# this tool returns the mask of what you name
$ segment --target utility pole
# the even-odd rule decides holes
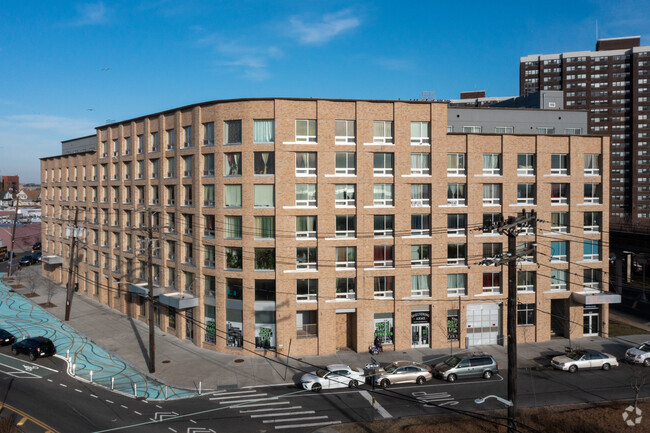
[[[148,208],[146,211],[147,252],[148,284],[148,305],[149,339],[149,373],[155,373],[155,362],[154,319],[154,301],[153,278],[153,238],[152,213]]]
[[[14,201],[15,207],[15,214],[12,231],[11,242],[11,251],[9,252],[10,256],[8,272],[8,276],[11,276],[12,272],[12,265],[15,258],[15,253],[14,248],[16,227],[18,218],[19,200],[19,196],[14,185],[13,194]]]
[[[70,230],[71,242],[68,271],[69,269],[68,276],[66,298],[65,321],[69,321],[70,316],[71,304],[74,291],[73,287],[74,267],[76,262],[74,253],[78,234],[78,226],[77,228],[79,208],[77,206],[75,209],[75,216],[73,226]]]

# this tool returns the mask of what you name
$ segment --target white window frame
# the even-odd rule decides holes
[[[565,234],[568,233],[568,226],[568,221],[565,221],[567,224],[563,225],[553,225],[553,218],[551,218],[551,231],[557,233],[561,233]],[[568,219],[568,212],[553,212],[552,214],[566,215]]]
[[[497,153],[483,153],[483,161],[482,174],[488,176],[497,176],[501,175],[502,165],[502,158],[501,154]],[[485,159],[486,155],[492,158],[496,155],[498,163],[498,168],[493,168],[485,167]]]
[[[567,270],[559,269],[552,269],[551,271],[550,282],[551,280],[550,289],[553,291],[567,291],[568,289],[567,276],[568,272]],[[558,283],[553,283],[554,278],[558,280],[561,280],[557,277],[553,277],[553,271],[555,271],[559,273],[563,273],[563,278],[562,282]]]
[[[300,207],[317,207],[317,184],[295,184],[296,192],[295,206]],[[304,186],[308,186],[308,196],[311,191],[311,186],[313,186],[313,190],[315,198],[313,199],[298,199],[298,188]]]
[[[450,206],[466,206],[466,197],[460,198],[449,198],[448,196],[447,201],[447,205]],[[467,184],[465,183],[455,183],[453,184],[448,184],[448,195],[449,193],[449,185],[464,185],[465,191],[465,195],[467,192]]]
[[[429,267],[431,262],[431,246],[427,244],[414,244],[416,245],[411,245],[411,266],[414,267]],[[413,248],[417,246],[420,250],[419,256],[423,255],[421,251],[423,247],[429,247],[429,256],[428,258],[420,259],[414,259],[412,258],[413,254]]]
[[[373,266],[376,268],[393,268],[394,266],[394,258],[395,250],[393,245],[374,245],[373,248]],[[392,256],[393,258],[389,260],[374,260],[374,248],[378,248],[376,247],[380,247],[384,248],[384,253],[388,247],[389,248],[390,248],[392,252]]]
[[[569,161],[569,154],[551,154],[551,175],[568,175]],[[555,158],[559,158],[560,167],[553,168],[553,163]]]
[[[335,237],[340,238],[355,238],[356,236],[356,229],[354,230],[335,230]],[[348,217],[350,217],[354,218],[357,216],[353,215],[338,215],[336,216],[335,217],[335,228],[336,226],[336,218],[339,217],[346,217],[346,228],[348,225],[349,220]],[[356,227],[356,220],[355,222],[355,229]]]
[[[428,274],[419,274],[417,275],[411,275],[411,297],[431,297],[431,276]],[[426,289],[414,289],[413,286],[414,278],[426,280],[428,288]]]
[[[304,279],[307,283],[307,294],[296,294],[296,302],[316,302],[318,297],[318,279]],[[315,293],[312,293],[310,281],[316,281]],[[296,280],[297,285],[299,280]]]
[[[386,184],[381,183],[377,184],[373,184],[373,206],[394,206],[394,185],[391,183]],[[376,188],[381,185],[382,192],[380,191],[383,198],[375,198]],[[390,197],[386,199],[386,187],[389,186]]]
[[[527,154],[518,154],[517,159],[518,157],[517,164],[518,164],[517,173],[518,176],[533,176],[535,173],[535,154],[529,153]],[[527,165],[529,159],[530,161],[531,168],[519,168],[519,157],[523,155],[526,160]]]
[[[356,268],[356,247],[352,246],[344,246],[340,247],[335,247],[335,267],[338,269],[352,269]],[[346,260],[342,261],[338,261],[338,253],[339,249],[345,249],[345,254]],[[354,251],[355,260],[351,261],[347,260],[348,254],[348,249],[352,248]]]
[[[296,269],[299,270],[316,270],[317,268],[317,247],[297,247],[296,254]],[[308,250],[307,257],[309,259],[310,254],[312,249],[316,251],[316,261],[312,262],[309,261],[305,262],[298,262],[298,249],[302,249],[306,249]]]
[[[491,183],[489,184],[483,184],[483,205],[501,205],[501,200],[502,188],[500,183]],[[489,192],[488,197],[486,197],[486,186],[487,188],[487,192]],[[495,195],[495,191],[499,193]]]
[[[466,265],[467,261],[467,244],[463,243],[457,243],[453,244],[447,244],[449,249],[449,245],[464,245],[465,247],[465,257],[447,257],[447,264],[450,265],[454,266],[459,265]],[[458,252],[458,247],[456,247],[456,252]]]
[[[431,174],[430,163],[430,153],[411,153],[411,175],[420,176],[427,176]],[[414,156],[416,161],[415,168],[413,164],[414,160]],[[425,167],[422,166],[425,165]]]
[[[447,176],[466,176],[466,153],[447,153]],[[453,161],[456,168],[450,168],[449,163]],[[462,164],[458,163],[462,160]],[[462,165],[462,168],[457,166]]]
[[[585,161],[584,176],[600,176],[600,154],[584,154]],[[597,168],[588,168],[587,169],[588,165],[594,166]]]
[[[393,176],[394,172],[394,153],[384,152],[377,152],[373,154],[373,176]],[[384,167],[378,168],[374,166],[375,160],[375,155],[383,155],[383,163]],[[386,160],[387,156],[390,156],[390,163],[391,161],[390,167],[386,167]]]
[[[296,239],[315,239],[317,236],[317,230],[313,230],[301,231],[296,230]],[[298,215],[300,216],[296,216],[296,226],[297,224],[298,218],[315,218],[316,224],[316,228],[317,226],[317,221],[316,216],[308,215]]]
[[[430,122],[426,121],[411,121],[411,145],[426,145],[430,144]],[[413,136],[414,128],[419,130],[419,136]]]
[[[335,174],[340,175],[346,175],[350,176],[352,175],[356,175],[356,152],[335,152]],[[346,167],[336,167],[337,160],[337,156],[340,154],[345,155],[345,159]],[[354,162],[354,166],[352,167],[349,166],[350,156],[352,156],[352,161]]]
[[[447,233],[448,236],[466,236],[467,230],[466,225],[467,227],[467,214],[448,214],[447,217],[448,218]],[[461,228],[449,228],[449,217],[451,216],[455,216],[456,223],[458,223],[458,215],[463,215],[465,222],[465,227]]]
[[[335,207],[356,207],[356,184],[335,184]],[[351,186],[352,192],[352,198],[348,198],[340,199],[336,198],[339,192],[339,189],[342,189],[345,195],[349,190]]]
[[[373,218],[373,231],[374,237],[393,237],[394,229],[394,216],[392,215],[374,215]],[[384,228],[380,230],[375,229],[374,226],[374,218],[378,216],[383,217],[385,217],[383,226]],[[387,217],[391,217],[393,221],[392,222],[392,228],[388,229],[386,227],[386,219]]]
[[[411,184],[411,207],[431,207],[431,184],[425,184]],[[416,187],[416,194],[415,198],[413,197],[414,191],[414,187]],[[428,186],[428,194],[426,192]]]
[[[586,190],[587,185],[591,185],[592,191],[592,195],[590,196],[585,195],[584,198],[584,203],[591,204],[600,204],[601,202],[601,198],[599,193],[601,188],[600,187],[601,183],[585,183],[584,185]],[[596,195],[593,194],[595,193]]]
[[[394,144],[394,134],[393,121],[377,121],[377,120],[373,122],[373,143]],[[383,135],[377,136],[375,134],[375,128],[380,125],[382,130]],[[386,136],[386,126],[389,125],[390,129],[390,136]]]
[[[600,231],[601,224],[593,224],[591,225],[584,225],[583,229],[584,233],[599,233]],[[602,213],[600,212],[585,212],[584,216],[583,217],[583,224],[584,222],[584,218],[587,214],[591,214],[591,215],[592,223],[595,218],[596,215],[600,214],[601,222],[602,220]]]
[[[462,273],[460,274],[447,274],[447,296],[449,297],[466,296],[467,292],[467,274]],[[464,285],[460,287],[450,287],[449,277],[453,275],[455,276],[459,275],[463,275]],[[456,276],[455,280],[458,282],[458,278]],[[455,285],[458,286],[458,284]]]
[[[414,229],[412,226],[410,232],[412,236],[429,236],[431,233],[431,218],[430,214],[415,214],[411,215],[411,226],[413,217],[415,217],[424,218],[429,217],[429,228]],[[419,224],[422,225],[424,224]]]
[[[531,204],[529,205],[535,204],[535,189],[536,183],[519,183],[517,187],[517,204]],[[526,185],[526,190],[525,188],[526,196],[524,197],[519,197],[519,185]],[[531,186],[532,188],[532,198],[531,195]]]
[[[347,280],[353,280],[354,282],[354,290],[350,292],[349,285],[350,284],[346,284],[347,290],[346,292],[340,292],[336,291],[338,288],[338,283],[337,285],[335,281],[336,286],[335,287],[336,299],[349,300],[355,300],[356,298],[356,293],[357,289],[356,285],[356,281],[354,277],[338,277],[340,278],[344,278]]]
[[[297,177],[302,176],[315,176],[317,173],[317,163],[318,165],[317,156],[317,152],[295,152],[294,158],[296,166],[295,167],[295,174]],[[301,154],[308,154],[307,163],[309,165],[311,158],[312,154],[316,155],[315,162],[315,166],[313,167],[310,166],[302,168],[298,168],[298,162],[297,157]]]
[[[568,185],[567,188],[567,192],[566,190],[567,196],[553,197],[551,195],[551,204],[561,205],[565,205],[568,204]],[[559,185],[560,190],[561,189],[568,184],[559,183],[561,184],[551,184],[551,192],[552,190],[554,185]]]
[[[536,273],[535,271],[519,270],[517,274],[517,292],[520,293],[534,293],[535,291],[535,287]],[[532,274],[533,274],[533,279],[532,284],[524,284],[520,285],[519,282],[519,273],[521,273],[522,272]]]
[[[482,286],[482,293],[485,294],[500,294],[501,292],[502,277],[501,272],[484,272],[484,274],[486,273],[494,275],[499,275],[499,283],[501,283],[497,286]],[[483,282],[483,277],[482,280]]]
[[[335,144],[356,144],[355,127],[355,120],[335,120],[335,134],[336,132],[337,126],[344,122],[345,124],[346,135],[342,136],[335,135]],[[352,129],[350,136],[350,124]]]
[[[306,143],[317,143],[317,123],[315,119],[295,119],[295,142]],[[307,122],[307,129],[308,135],[298,135],[298,124],[303,122]],[[309,134],[310,126],[313,125],[315,134],[311,135]]]

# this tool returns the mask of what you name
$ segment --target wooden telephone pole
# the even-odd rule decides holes
[[[79,208],[77,207],[75,210],[75,216],[73,225],[70,229],[71,242],[70,251],[68,271],[68,278],[67,287],[66,298],[65,321],[69,321],[71,308],[71,304],[74,291],[73,288],[74,268],[76,264],[75,254],[74,256],[75,250],[76,242],[78,234],[78,229],[77,225],[78,221]]]
[[[8,253],[10,254],[9,261],[8,276],[11,276],[12,272],[12,265],[15,258],[15,253],[14,248],[16,227],[18,218],[19,200],[19,196],[17,190],[16,192],[16,187],[14,187],[13,194],[14,201],[15,205],[15,213],[12,231],[11,242],[11,251]]]
[[[145,217],[146,217],[147,247],[148,299],[148,305],[149,343],[149,373],[155,373],[155,347],[154,302],[153,271],[153,234],[152,213],[148,208]]]

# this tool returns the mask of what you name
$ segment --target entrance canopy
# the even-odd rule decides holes
[[[601,292],[597,293],[591,292],[573,292],[572,295],[572,299],[576,302],[580,304],[586,305],[591,304],[616,304],[621,303],[621,297],[620,295],[608,292]]]

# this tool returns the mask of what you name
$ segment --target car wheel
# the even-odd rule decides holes
[[[32,361],[36,360],[37,357],[36,356],[32,351],[31,353],[30,351],[29,356],[30,361]]]
[[[322,385],[318,383],[315,383],[311,388],[312,391],[316,392],[320,392],[322,389]]]
[[[381,388],[387,389],[390,384],[390,381],[387,379],[382,379],[380,383]]]
[[[576,365],[571,365],[568,370],[571,373],[576,373],[578,369]]]
[[[488,370],[483,373],[483,378],[486,379],[490,379],[492,376],[492,372]]]
[[[611,367],[609,363],[605,363],[602,365],[602,369],[605,371],[611,370],[610,369]]]
[[[419,385],[423,385],[426,381],[425,377],[421,376],[416,379],[416,384]]]
[[[18,351],[17,348],[13,347],[12,348],[11,350],[13,355],[16,356],[18,355]]]
[[[358,386],[358,381],[356,380],[351,380],[349,383],[349,388],[357,388]]]
[[[447,381],[450,382],[455,382],[457,378],[458,377],[454,374],[449,374],[447,378]]]
[[[646,367],[650,367],[650,358],[646,358],[643,363],[644,366]]]

